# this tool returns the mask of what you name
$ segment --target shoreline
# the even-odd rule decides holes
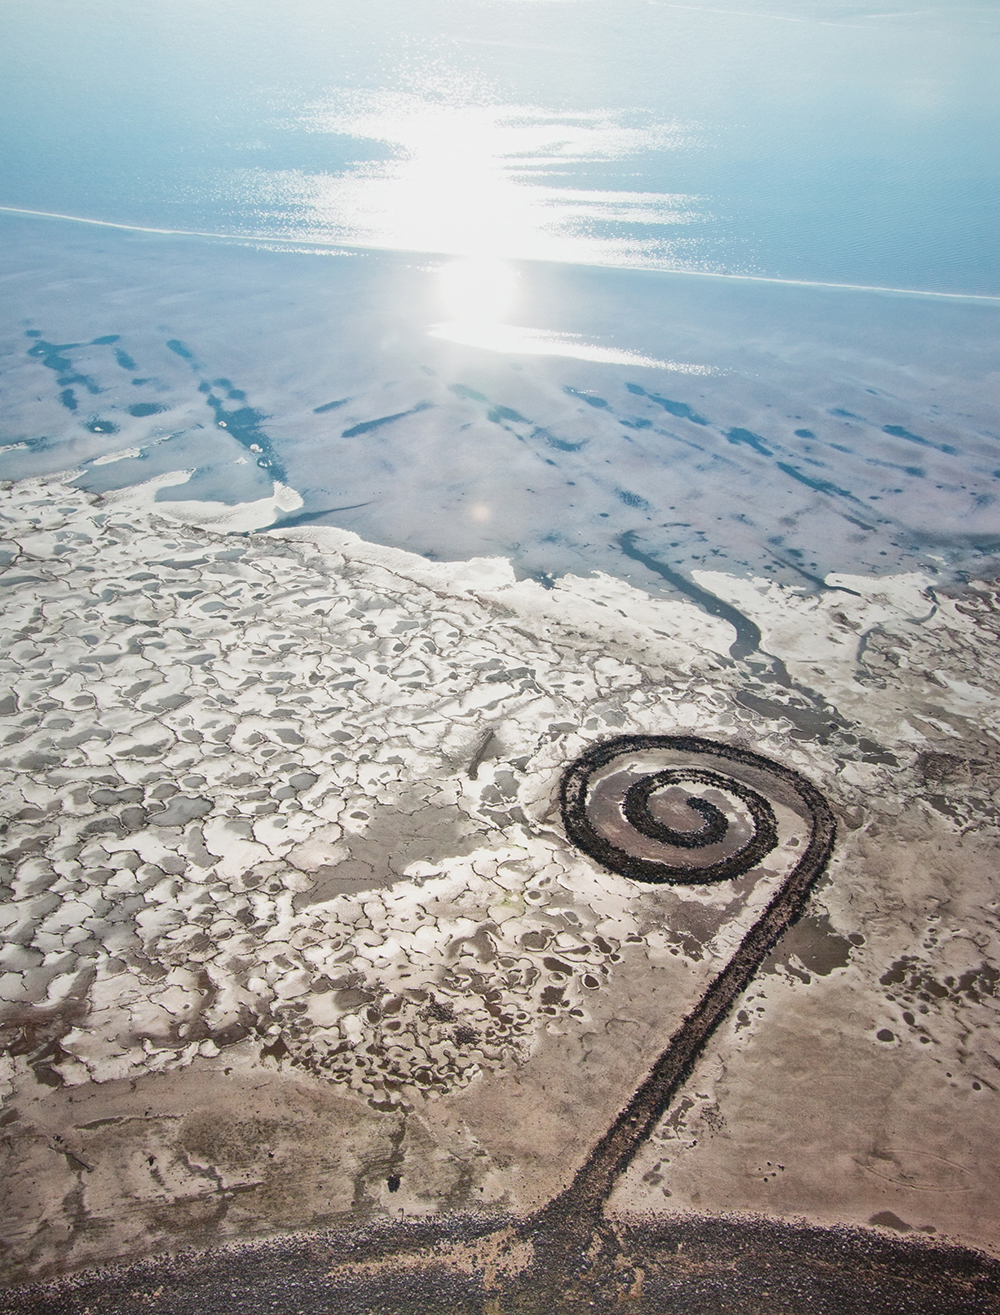
[[[433,260],[453,260],[468,255],[463,251],[431,251],[421,248],[362,245],[304,237],[286,237],[264,234],[232,234],[157,228],[79,216],[0,205],[0,213],[33,218],[40,218],[155,236],[196,238],[238,245],[268,245],[274,250],[288,249],[297,254],[312,252],[329,255],[395,254],[422,257]],[[780,286],[887,294],[906,297],[993,303],[1000,303],[1000,294],[960,292],[787,278],[721,271],[699,270],[657,265],[605,264],[575,260],[559,261],[513,254],[503,256],[513,264],[533,266],[564,265],[575,268],[642,274],[671,275]]]

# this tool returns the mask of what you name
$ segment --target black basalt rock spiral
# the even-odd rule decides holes
[[[694,737],[624,736],[595,745],[568,767],[563,778],[561,794],[562,813],[567,834],[574,843],[610,870],[641,882],[681,884],[718,882],[738,877],[756,865],[779,844],[774,809],[757,787],[714,765],[720,761],[768,781],[777,773],[783,786],[788,784],[788,770],[748,751]],[[685,830],[658,819],[651,811],[651,801],[670,787],[682,789],[687,785],[707,787],[742,802],[753,825],[749,835],[734,851],[701,864],[692,863],[684,851],[713,850],[725,841],[731,827],[722,808],[705,798],[690,794],[684,801],[690,811],[701,815],[702,826]],[[636,834],[616,837],[595,818],[592,807],[593,784],[603,770],[634,757],[659,753],[692,758],[694,762],[668,765],[642,774],[625,788],[619,806],[622,819],[639,836],[661,843],[665,852],[655,856],[636,852]],[[671,860],[669,849],[682,851]]]
[[[530,1221],[528,1228],[572,1233],[599,1214],[617,1179],[663,1115],[710,1038],[775,944],[802,912],[811,891],[831,856],[835,837],[834,815],[820,791],[797,772],[750,751],[697,736],[621,736],[595,744],[566,769],[561,788],[562,817],[569,839],[607,869],[641,883],[697,884],[722,882],[751,872],[782,843],[776,811],[809,833],[786,841],[784,864],[796,859],[771,900],[672,1037],[646,1078],[591,1153],[567,1189]]]

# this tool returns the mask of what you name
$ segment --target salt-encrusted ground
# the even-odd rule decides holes
[[[98,1259],[386,1213],[532,1209],[565,1185],[762,903],[770,877],[698,893],[642,887],[604,871],[565,841],[554,797],[562,768],[588,745],[613,733],[690,731],[745,745],[803,772],[825,792],[839,817],[837,856],[808,914],[776,951],[612,1201],[614,1210],[740,1210],[918,1230],[997,1249],[997,1047],[998,597],[985,583],[949,598],[922,577],[831,577],[820,594],[705,572],[696,581],[762,632],[759,645],[733,659],[734,627],[688,604],[653,598],[607,576],[518,583],[503,559],[437,564],[330,529],[222,536],[151,512],[152,489],[94,497],[50,479],[3,488],[6,669],[2,756],[7,896],[0,995],[4,1012],[5,1269],[11,1278],[42,1276]]]

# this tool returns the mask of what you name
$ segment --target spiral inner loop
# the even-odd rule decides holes
[[[684,848],[701,848],[723,841],[729,828],[724,812],[709,801],[697,796],[690,796],[685,801],[687,807],[702,815],[705,824],[697,830],[682,831],[664,824],[653,816],[649,808],[651,796],[671,785],[684,785],[693,780],[707,783],[706,772],[669,768],[634,783],[626,792],[622,806],[622,813],[631,825],[644,835],[668,844]]]
[[[756,786],[762,779],[761,769],[775,766],[754,754],[692,737],[629,736],[594,746],[568,768],[563,781],[563,814],[570,839],[608,869],[635,880],[657,884],[709,884],[740,877],[779,845],[778,824],[769,800],[740,777],[748,775]],[[671,755],[690,753],[694,763],[655,766],[655,755],[662,750]],[[683,808],[701,819],[701,825],[684,827]],[[721,761],[722,770],[697,765],[698,761]],[[687,793],[697,786],[709,788],[702,793]],[[657,797],[666,794],[657,809]],[[705,795],[717,792],[715,800]]]

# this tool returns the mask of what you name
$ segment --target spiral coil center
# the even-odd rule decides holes
[[[670,736],[624,736],[592,746],[565,771],[562,788],[563,816],[569,838],[603,866],[619,874],[645,883],[706,884],[737,878],[756,866],[783,841],[775,810],[776,801],[786,817],[806,814],[795,788],[795,774],[752,752],[696,737]]]

